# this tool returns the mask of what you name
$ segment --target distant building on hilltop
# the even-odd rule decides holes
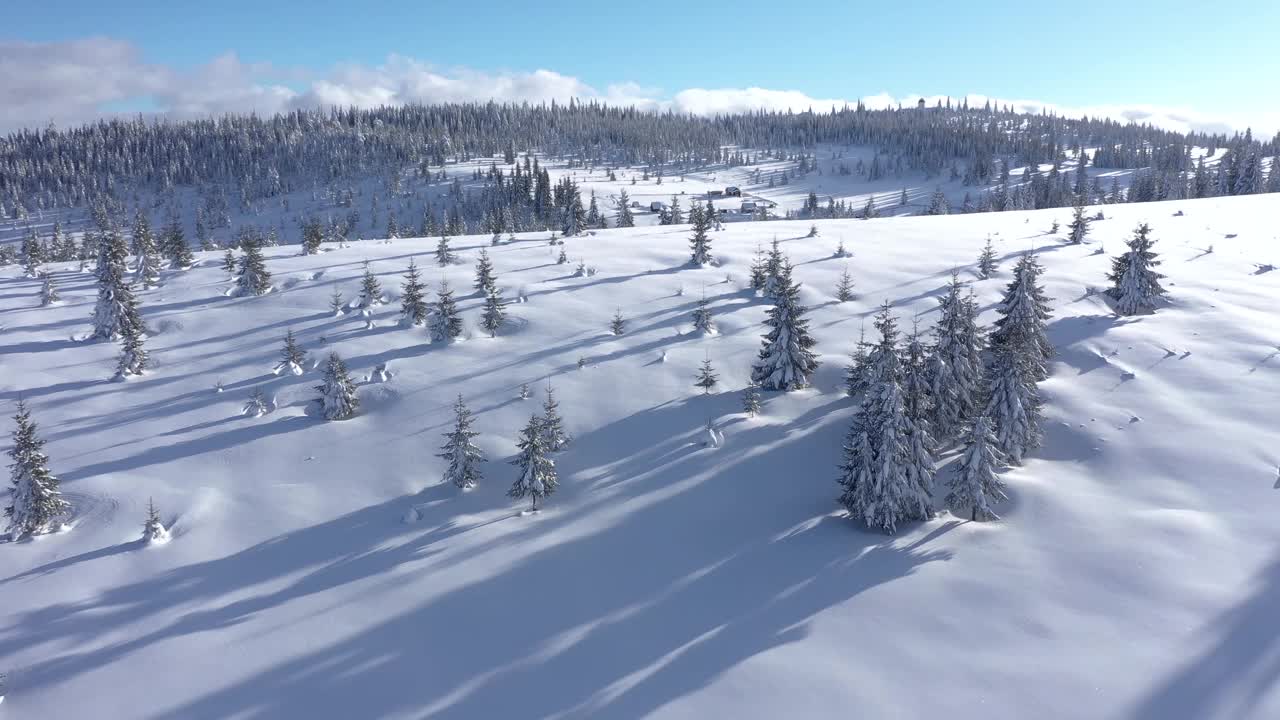
[[[926,103],[923,97],[918,100],[917,108],[923,111],[926,107]]]

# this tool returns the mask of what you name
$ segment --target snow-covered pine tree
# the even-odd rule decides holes
[[[156,286],[159,281],[159,270],[161,261],[155,239],[145,213],[140,210],[136,215],[133,233],[134,252],[137,259],[137,265],[135,277],[145,290]]]
[[[998,261],[989,235],[977,261],[977,273],[981,279],[988,279],[993,276],[998,267]]]
[[[706,297],[705,288],[693,312],[692,317],[695,331],[706,335],[715,333],[709,302]]]
[[[429,319],[429,332],[433,342],[451,342],[461,336],[463,332],[462,320],[459,315],[453,292],[446,281],[441,281],[432,312]]]
[[[382,291],[380,282],[375,274],[371,270],[370,263],[367,259],[363,261],[363,267],[359,300],[359,308],[364,309],[369,309],[382,303]]]
[[[315,219],[310,219],[302,225],[302,233],[301,254],[306,255],[318,254],[324,238],[324,231],[319,221]]]
[[[236,280],[238,295],[262,296],[271,290],[271,274],[266,268],[264,257],[262,253],[259,239],[255,237],[245,239],[242,243],[242,254],[239,260],[239,272]]]
[[[149,543],[160,543],[167,542],[170,537],[169,532],[162,523],[161,517],[158,510],[154,504],[153,500],[149,497],[146,517],[144,523],[142,535],[142,541]]]
[[[255,387],[244,407],[242,410],[243,415],[250,416],[255,418],[263,416],[269,412],[269,405],[264,392],[261,387]]]
[[[983,343],[982,335],[971,314],[973,309],[961,294],[963,286],[957,274],[953,274],[946,293],[939,300],[939,316],[933,330],[934,342],[926,362],[926,379],[933,405],[927,417],[937,440],[946,441],[956,437],[965,422],[976,413],[981,392],[982,370],[979,359]]]
[[[930,493],[934,470],[932,458],[927,451],[928,441],[927,432],[909,417],[899,379],[902,373],[898,352],[898,334],[896,322],[886,301],[874,323],[882,338],[871,355],[869,387],[846,440],[839,482],[844,489],[840,500],[852,517],[892,535],[902,521],[928,518],[932,512]]]
[[[58,480],[49,470],[47,457],[43,452],[44,441],[37,435],[37,428],[24,402],[20,398],[14,418],[16,426],[12,434],[14,446],[7,451],[13,461],[10,465],[11,475],[11,490],[10,503],[5,510],[10,534],[14,539],[47,531],[54,522],[68,513],[70,505],[61,497]]]
[[[843,270],[836,289],[836,297],[837,301],[843,303],[853,300],[855,296],[853,290],[854,285],[848,270],[847,265]]]
[[[1085,214],[1085,205],[1083,195],[1076,195],[1073,201],[1072,212],[1072,220],[1069,224],[1069,241],[1074,244],[1079,244],[1083,243],[1088,232],[1088,226],[1089,222]]]
[[[610,330],[613,335],[619,336],[624,334],[626,322],[619,308],[617,309],[610,323]]]
[[[619,228],[627,228],[634,227],[634,216],[630,206],[630,201],[626,190],[621,190],[617,204],[617,213],[616,226]]]
[[[1127,242],[1129,250],[1113,260],[1112,271],[1107,277],[1114,283],[1108,293],[1115,301],[1117,311],[1122,315],[1132,315],[1154,311],[1157,305],[1167,294],[1160,281],[1164,276],[1154,269],[1161,264],[1152,250],[1154,241],[1150,237],[1150,227],[1144,222],[1135,231],[1134,237]]]
[[[878,210],[875,204],[874,196],[869,196],[862,212],[862,219],[872,219],[879,216]]]
[[[864,394],[870,385],[870,354],[871,344],[866,341],[865,334],[865,325],[860,330],[859,340],[850,356],[850,362],[845,371],[845,380],[846,394],[850,397],[858,397]]]
[[[750,268],[750,286],[753,291],[760,292],[765,289],[767,281],[767,267],[764,253],[758,244]]]
[[[753,381],[749,381],[743,392],[743,411],[750,417],[754,418],[760,413],[761,407],[761,401],[759,389],[759,385]]]
[[[176,217],[170,220],[163,233],[163,254],[169,263],[170,269],[188,269],[194,265],[194,257],[189,246],[186,241],[181,224]]]
[[[442,234],[437,246],[436,255],[437,264],[442,267],[451,265],[456,262],[456,257],[453,253],[450,247],[450,237],[446,234]]]
[[[496,281],[493,270],[493,267],[486,249],[482,248],[476,265],[474,287],[478,294],[483,295],[487,294],[491,288],[495,285]]]
[[[481,327],[489,333],[491,337],[496,337],[497,332],[505,322],[506,315],[505,308],[507,303],[503,296],[500,288],[495,284],[490,286],[486,292],[484,305],[481,318]]]
[[[411,258],[410,263],[404,275],[404,281],[401,287],[401,323],[407,326],[420,327],[426,323],[429,313],[429,306],[425,299],[424,285],[421,281],[420,274],[414,259]]]
[[[480,434],[472,429],[473,421],[472,414],[463,401],[463,397],[460,393],[454,405],[455,424],[452,430],[444,434],[446,441],[437,456],[449,462],[443,479],[461,489],[473,488],[483,477],[478,464],[485,461],[483,454],[471,440]]]
[[[547,497],[553,494],[558,484],[554,460],[547,456],[549,449],[545,441],[545,430],[542,420],[535,415],[530,418],[517,443],[520,452],[510,463],[519,467],[518,475],[508,493],[509,497],[520,499],[526,497],[532,497],[531,510],[536,511],[539,499]]]
[[[1039,444],[1039,414],[1040,398],[1031,371],[1025,367],[1035,363],[1035,358],[1026,357],[1035,351],[1030,346],[1007,343],[992,346],[992,359],[987,376],[988,397],[984,413],[990,420],[996,441],[995,446],[1012,464],[1020,464],[1026,452]]]
[[[690,221],[692,225],[693,235],[690,241],[691,253],[690,263],[695,266],[705,266],[712,263],[711,248],[711,243],[708,233],[712,225],[712,221],[700,205],[694,203],[690,212]]]
[[[41,290],[41,306],[49,306],[60,301],[60,297],[54,284],[51,276],[45,275],[43,279]]]
[[[555,398],[552,386],[549,382],[546,389],[546,399],[543,406],[543,414],[538,422],[541,429],[544,447],[551,452],[557,452],[570,442],[570,437],[564,428],[563,420],[558,411],[559,403]]]
[[[355,385],[348,372],[346,365],[336,352],[331,352],[324,371],[322,383],[314,388],[320,395],[321,414],[327,420],[331,421],[348,419],[355,415],[359,407],[359,401]]]
[[[799,303],[799,285],[792,280],[792,266],[785,261],[776,281],[775,305],[769,310],[765,323],[770,329],[763,339],[759,356],[753,368],[752,377],[763,389],[788,391],[807,387],[810,376],[819,364],[812,349],[816,343],[808,331],[808,321],[804,316],[808,309]]]
[[[21,243],[19,252],[24,268],[24,277],[29,278],[37,278],[40,274],[40,267],[45,260],[39,240],[34,230],[29,228]]]
[[[229,279],[235,279],[237,272],[237,264],[234,252],[231,248],[227,248],[224,252],[222,267],[223,271],[227,273]]]
[[[141,375],[149,364],[149,355],[144,346],[144,335],[139,327],[131,325],[127,325],[122,328],[121,343],[121,351],[116,370],[116,378],[121,380],[131,376]]]
[[[935,190],[931,198],[930,203],[926,211],[927,215],[945,215],[950,213],[950,207],[945,195],[940,188]]]
[[[763,291],[766,296],[775,297],[779,290],[779,280],[787,261],[780,250],[778,238],[775,236],[772,241],[771,249],[768,253],[764,268],[765,274],[765,281]]]
[[[344,312],[345,303],[343,299],[343,295],[339,289],[335,288],[331,295],[329,308],[335,317],[340,317]]]
[[[280,355],[281,359],[273,370],[274,374],[278,375],[285,371],[297,376],[303,374],[306,362],[306,352],[299,347],[291,327],[286,334]]]
[[[98,295],[93,316],[94,324],[91,338],[117,340],[128,332],[140,335],[144,331],[135,296],[125,276],[126,245],[119,233],[109,229],[100,235],[98,261]]]
[[[702,388],[704,394],[709,394],[718,382],[718,376],[714,371],[711,360],[708,355],[704,360],[700,368],[695,384],[696,387]]]
[[[1037,382],[1048,377],[1047,361],[1055,354],[1046,334],[1046,321],[1051,315],[1047,298],[1038,281],[1043,271],[1034,254],[1027,254],[1020,259],[1014,270],[1014,277],[1007,287],[1004,296],[997,309],[1000,316],[994,323],[995,327],[990,337],[992,347],[1003,345],[1013,345],[1021,370],[1026,371],[1031,382]]]
[[[958,514],[968,513],[972,521],[998,519],[998,515],[992,509],[993,504],[1006,499],[1003,483],[997,473],[1003,462],[996,438],[991,429],[992,422],[985,416],[980,416],[974,422],[968,434],[965,449],[951,477],[948,493],[944,500],[945,504]]]

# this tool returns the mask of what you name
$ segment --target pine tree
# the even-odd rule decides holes
[[[758,244],[750,268],[750,286],[753,291],[761,292],[765,290],[767,282],[767,265],[764,253]]]
[[[426,323],[429,313],[429,308],[425,299],[424,286],[421,281],[419,271],[412,257],[405,273],[401,291],[401,322],[406,325],[418,327],[422,326]]]
[[[761,407],[761,400],[758,384],[753,381],[749,381],[743,392],[743,411],[750,417],[754,418],[760,413]]]
[[[125,277],[125,266],[126,248],[123,238],[112,229],[101,234],[99,241],[98,268],[98,295],[94,312],[94,327],[91,338],[116,340],[128,333],[139,335],[144,331],[135,296]]]
[[[133,232],[133,239],[137,261],[137,267],[135,277],[144,289],[149,289],[157,285],[159,281],[160,256],[149,223],[145,214],[139,211],[136,216]]]
[[[242,410],[243,415],[255,417],[261,417],[269,412],[269,406],[264,392],[261,387],[255,387],[244,407]]]
[[[998,267],[998,261],[989,235],[977,262],[977,270],[978,274],[981,279],[988,279],[993,276]]]
[[[630,201],[626,190],[621,190],[617,206],[617,214],[616,227],[621,228],[627,228],[634,227],[634,216],[630,207]]]
[[[382,291],[380,283],[376,275],[372,273],[369,260],[365,259],[363,263],[360,298],[360,308],[367,309],[377,306],[382,303]]]
[[[11,537],[18,538],[47,531],[55,520],[66,515],[71,507],[61,496],[58,480],[49,470],[47,457],[43,452],[44,441],[37,436],[37,429],[24,402],[19,400],[14,418],[16,427],[12,434],[14,446],[7,452],[13,461],[10,465],[11,475],[11,500],[5,511]]]
[[[704,394],[709,394],[718,382],[718,376],[714,371],[710,358],[706,357],[701,366],[695,384],[695,386],[703,389]]]
[[[947,293],[939,299],[939,318],[934,327],[934,342],[926,362],[925,377],[932,403],[928,418],[936,439],[945,441],[955,437],[960,431],[963,424],[976,413],[981,389],[981,374],[980,355],[983,343],[982,334],[976,323],[976,304],[961,296],[962,285],[957,274],[953,274]]]
[[[185,239],[182,227],[178,220],[174,218],[168,224],[163,232],[162,249],[163,254],[168,261],[170,269],[188,269],[194,265],[194,257]]]
[[[545,429],[542,422],[537,416],[532,416],[523,430],[517,444],[520,452],[510,463],[520,468],[516,479],[508,492],[508,496],[517,499],[528,497],[532,498],[531,510],[536,511],[539,499],[547,497],[554,493],[558,483],[554,461],[547,456],[548,448],[545,442]]]
[[[692,224],[693,235],[690,241],[691,251],[691,264],[698,266],[704,266],[712,263],[712,257],[710,253],[711,245],[708,233],[711,227],[711,218],[695,203],[690,214],[690,220]]]
[[[222,267],[223,271],[227,273],[230,279],[234,279],[237,274],[237,265],[235,256],[233,251],[231,248],[227,248],[224,252]]]
[[[1034,381],[1024,367],[1029,361],[1023,356],[1028,352],[1028,348],[1010,344],[993,345],[993,360],[988,369],[988,398],[984,414],[989,418],[994,430],[995,446],[1011,463],[1020,464],[1026,452],[1039,444],[1039,396]]]
[[[1085,215],[1085,208],[1083,196],[1076,195],[1072,208],[1072,220],[1069,224],[1069,241],[1074,244],[1079,244],[1083,243],[1088,232],[1088,220]]]
[[[879,213],[874,200],[874,196],[869,196],[865,205],[864,206],[862,214],[863,219],[872,219],[878,217]]]
[[[853,300],[855,296],[853,292],[853,282],[846,266],[843,270],[837,286],[836,293],[837,301],[843,303]]]
[[[314,388],[320,394],[321,414],[327,420],[331,421],[348,419],[354,416],[359,408],[359,401],[355,385],[348,372],[346,365],[336,352],[331,352],[324,371],[322,384]]]
[[[1150,227],[1144,222],[1135,231],[1134,237],[1127,242],[1129,250],[1113,260],[1113,270],[1107,277],[1114,283],[1108,294],[1116,301],[1117,311],[1122,315],[1132,315],[1154,311],[1158,302],[1167,295],[1160,282],[1164,276],[1153,269],[1161,264],[1152,250],[1154,241],[1149,237]]]
[[[47,275],[43,278],[41,293],[41,306],[49,306],[60,301],[61,299],[54,284],[51,276]]]
[[[490,286],[486,293],[481,322],[483,329],[490,333],[490,337],[496,337],[497,332],[505,322],[505,315],[506,300],[502,297],[501,290],[495,285]]]
[[[483,477],[478,464],[485,461],[482,451],[471,441],[480,434],[472,429],[473,419],[472,414],[463,401],[463,397],[460,393],[454,405],[455,423],[453,430],[444,434],[446,441],[437,457],[447,460],[449,464],[443,480],[463,489],[473,488]]]
[[[451,265],[456,262],[456,257],[452,252],[449,243],[450,240],[448,235],[442,234],[437,246],[436,255],[437,263],[442,267]]]
[[[570,442],[570,438],[563,426],[563,421],[558,411],[559,404],[554,395],[552,386],[548,383],[546,390],[546,399],[543,406],[543,414],[539,421],[544,448],[551,452],[557,452]]]
[[[625,320],[622,315],[620,309],[617,309],[612,319],[610,325],[610,329],[613,335],[621,336],[625,331]]]
[[[261,252],[260,241],[256,238],[249,238],[242,242],[243,253],[239,261],[239,273],[237,277],[237,290],[240,295],[262,296],[271,290],[271,273],[266,269],[265,260]]]
[[[767,257],[764,268],[765,273],[764,294],[770,297],[775,297],[779,290],[779,281],[787,261],[780,250],[778,240],[775,235],[772,241],[771,249]]]
[[[25,278],[37,278],[40,274],[40,268],[45,259],[38,238],[33,229],[29,229],[20,246],[20,255],[23,261]]]
[[[975,419],[966,441],[966,448],[951,478],[948,494],[943,502],[959,514],[968,511],[971,521],[998,519],[998,515],[991,508],[992,504],[1006,499],[1004,484],[996,473],[1003,461],[989,419],[984,416]]]
[[[345,304],[343,300],[343,296],[340,290],[335,287],[330,299],[330,310],[336,318],[343,314]]]
[[[306,255],[311,255],[318,254],[324,238],[324,231],[319,221],[314,219],[310,219],[303,224],[302,233],[301,254]]]
[[[286,371],[296,376],[303,374],[306,362],[306,352],[299,347],[291,327],[286,334],[283,347],[280,354],[281,359],[272,372],[277,375]]]
[[[132,325],[126,325],[123,330],[121,338],[122,351],[118,361],[116,372],[116,379],[122,379],[141,374],[149,366],[149,355],[144,348],[144,336],[140,328]]]
[[[804,318],[807,308],[799,304],[799,285],[792,281],[792,269],[788,261],[780,272],[774,306],[769,310],[765,324],[771,329],[764,337],[758,359],[753,367],[752,378],[766,390],[788,391],[807,387],[810,376],[819,364],[812,349],[817,342],[808,333],[808,320]]]
[[[482,295],[487,294],[494,285],[496,281],[494,276],[493,267],[486,249],[481,248],[476,266],[474,287],[477,292]]]
[[[871,344],[865,340],[865,327],[861,327],[859,339],[850,357],[850,364],[846,367],[845,378],[846,394],[850,397],[857,397],[864,394],[870,385],[870,352]]]
[[[162,523],[160,515],[158,510],[155,506],[153,500],[149,497],[146,517],[143,528],[142,541],[150,543],[159,543],[166,542],[169,538],[169,533]]]
[[[692,317],[695,331],[704,334],[711,334],[715,333],[709,303],[706,297],[705,289],[693,312]]]
[[[1008,285],[1004,296],[997,309],[1001,317],[995,321],[995,329],[990,336],[993,348],[1002,345],[1013,345],[1021,368],[1032,382],[1043,380],[1048,376],[1047,361],[1055,354],[1048,340],[1045,329],[1047,320],[1051,315],[1048,300],[1038,282],[1039,277],[1044,271],[1033,254],[1027,254],[1020,259],[1014,271],[1014,278]]]
[[[429,320],[429,332],[433,342],[451,342],[461,336],[463,331],[462,322],[457,309],[453,293],[447,283],[442,280],[438,292],[438,296]]]
[[[935,190],[931,198],[930,204],[926,210],[926,214],[931,215],[945,215],[950,213],[950,206],[944,194],[940,188]]]

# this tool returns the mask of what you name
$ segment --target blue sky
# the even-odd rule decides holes
[[[1036,100],[1072,107],[1144,105],[1181,108],[1216,116],[1256,116],[1280,111],[1280,93],[1263,88],[1280,84],[1280,2],[1267,1],[1209,4],[1187,0],[1059,3],[1010,2],[956,3],[943,2],[863,3],[816,0],[800,3],[739,1],[608,3],[425,0],[359,3],[322,1],[170,3],[148,0],[114,3],[54,0],[40,3],[13,3],[6,11],[2,40],[57,44],[97,37],[122,42],[147,66],[190,75],[228,53],[253,70],[254,81],[301,91],[336,68],[378,68],[394,53],[434,69],[465,68],[493,75],[548,69],[600,90],[621,82],[638,83],[644,95],[669,98],[685,88],[762,88],[797,91],[813,98],[850,99],[886,92],[893,96],[982,94],[999,98]],[[108,100],[111,110],[164,108],[165,101],[137,95]]]

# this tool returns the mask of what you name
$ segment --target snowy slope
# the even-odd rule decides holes
[[[305,258],[284,247],[266,251],[277,291],[260,298],[230,298],[215,254],[141,295],[156,368],[143,378],[111,384],[116,347],[72,340],[86,331],[95,291],[89,276],[57,268],[63,305],[40,309],[37,284],[8,267],[0,281],[0,394],[7,415],[19,394],[29,402],[76,515],[70,532],[0,546],[0,671],[10,675],[3,717],[212,718],[870,717],[885,718],[1262,718],[1280,716],[1275,608],[1280,598],[1280,532],[1275,521],[1280,457],[1273,411],[1280,401],[1280,274],[1256,266],[1280,264],[1276,195],[1105,207],[1085,247],[1043,233],[1070,210],[819,223],[821,237],[803,240],[808,223],[731,223],[712,238],[721,269],[686,268],[688,227],[634,228],[567,240],[568,253],[599,270],[577,279],[539,233],[490,249],[502,287],[525,298],[497,340],[477,332],[479,299],[470,294],[471,263],[488,238],[457,238],[464,264],[441,270],[431,263],[435,239],[366,242]],[[836,513],[836,465],[853,406],[841,392],[841,372],[863,323],[884,299],[926,328],[953,267],[965,276],[988,233],[1004,260],[1000,277],[974,283],[988,323],[1015,256],[1039,248],[1055,310],[1049,334],[1060,350],[1043,390],[1048,402],[1045,446],[1007,477],[1011,496],[998,523],[965,523],[947,514],[889,537],[863,530]],[[795,264],[823,362],[812,390],[766,397],[763,417],[747,420],[738,409],[767,306],[744,290],[751,253],[776,235]],[[444,276],[460,292],[470,339],[447,347],[429,344],[425,331],[395,327],[395,304],[375,312],[376,329],[326,310],[335,287],[352,300],[366,258],[393,298],[404,266],[416,255],[433,284]],[[506,498],[516,435],[551,378],[575,441],[557,459],[562,485],[539,516],[518,516],[523,504]],[[1175,303],[1153,316],[1118,319],[1089,287],[1103,288],[1110,259],[1139,220],[1151,221]],[[361,416],[325,424],[307,408],[320,374],[271,375],[285,329],[292,328],[315,359],[335,349],[361,380]],[[488,462],[483,483],[467,494],[439,484],[442,463],[435,455],[459,392],[475,412]],[[175,536],[163,547],[136,544],[148,498],[154,498]],[[279,410],[252,420],[239,411],[256,385],[278,395]],[[720,334],[692,335],[690,313],[705,288]],[[691,385],[705,355],[715,363],[722,385],[708,398]],[[857,282],[858,301],[834,303],[835,282],[846,265]],[[722,448],[703,447],[709,417],[725,436]],[[384,361],[394,376],[386,384],[362,380]],[[623,337],[607,333],[615,308],[629,320]],[[854,257],[831,257],[841,238]]]

